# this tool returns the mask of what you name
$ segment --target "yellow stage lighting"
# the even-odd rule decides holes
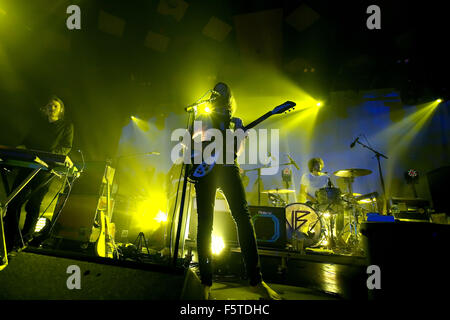
[[[199,105],[198,108],[198,113],[200,114],[207,115],[211,113],[212,111],[212,107],[208,104],[202,104],[204,105]]]
[[[318,107],[321,107],[323,105],[322,102],[321,103],[320,101],[316,103],[317,108]]]
[[[437,99],[437,102],[440,103],[442,102],[442,99]]]
[[[42,217],[41,219],[40,217],[37,223],[35,228],[35,232],[38,232],[42,230],[45,226],[47,222],[47,219]]]
[[[163,212],[160,210],[157,215],[154,219],[160,223],[162,222],[166,222],[167,220],[167,214]]]
[[[222,237],[221,236],[213,235],[212,236],[212,241],[211,245],[212,253],[215,255],[219,255],[225,247],[224,241]]]
[[[137,117],[133,116],[131,116],[134,126],[135,125],[141,130],[145,132],[147,132],[149,129],[150,128],[149,123]]]

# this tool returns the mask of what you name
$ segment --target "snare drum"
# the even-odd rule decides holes
[[[341,192],[339,188],[331,187],[326,187],[320,189],[316,191],[316,198],[319,204],[320,205],[337,204],[341,202]]]
[[[321,219],[315,210],[309,206],[303,203],[292,203],[285,207],[287,239],[291,242],[295,238],[304,240],[304,247],[311,247],[318,246],[322,237],[322,223]]]

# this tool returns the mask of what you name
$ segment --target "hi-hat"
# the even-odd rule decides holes
[[[295,190],[287,189],[273,189],[271,190],[265,190],[261,192],[263,193],[267,193],[271,194],[275,193],[280,194],[295,193]]]
[[[346,178],[350,178],[364,176],[368,175],[372,173],[372,171],[368,169],[345,169],[334,172],[335,177],[336,176]]]

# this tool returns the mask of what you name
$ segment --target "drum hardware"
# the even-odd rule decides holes
[[[288,204],[287,203],[284,199],[282,199],[280,195],[271,193],[268,194],[269,199],[274,207],[284,207]]]
[[[278,189],[266,190],[265,190],[260,193],[267,193],[270,201],[271,201],[274,206],[281,206],[283,207],[287,205],[287,201],[283,200],[281,196],[283,194],[285,194],[287,198],[290,192],[291,193],[295,193],[295,190],[285,189],[280,189],[276,188]]]
[[[289,189],[281,189],[275,188],[277,189],[266,190],[262,191],[262,193],[275,194],[282,194],[295,193],[295,190]]]
[[[334,175],[339,177],[346,178],[352,178],[369,175],[370,173],[371,175],[372,171],[368,169],[359,169],[353,168],[351,169],[344,169],[334,172]]]
[[[358,228],[359,223],[358,222],[358,218],[360,214],[359,211],[359,206],[354,196],[353,189],[353,183],[355,178],[358,177],[369,175],[373,172],[368,169],[361,169],[353,168],[351,169],[345,169],[334,172],[334,175],[339,177],[344,178],[348,186],[348,199],[344,199],[350,206],[351,216],[352,220],[350,224],[351,229],[351,233],[350,237],[354,243],[359,243]]]
[[[261,169],[264,168],[273,168],[275,167],[265,166],[259,166],[259,167],[251,169],[242,170],[242,174],[245,174],[246,172],[257,171],[257,179],[255,183],[257,183],[258,187],[258,205],[261,205],[261,193],[276,193],[274,192],[265,192],[271,190],[261,191],[263,188],[261,174]],[[279,163],[278,167],[293,165],[296,165],[292,161],[291,162],[280,164]],[[295,193],[295,190],[290,191]],[[286,189],[289,189],[288,186]],[[285,189],[280,189],[280,190],[284,190]]]
[[[320,189],[316,191],[315,195],[319,205],[326,205],[330,206],[334,204],[340,204],[341,202],[341,192],[339,188],[331,187],[326,187]]]

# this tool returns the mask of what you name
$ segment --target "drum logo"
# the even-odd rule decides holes
[[[308,220],[303,218],[310,214],[310,212],[309,211],[301,210],[294,210],[291,219],[291,228],[295,229],[293,230],[295,231],[299,230]],[[301,215],[299,217],[299,214],[303,214]]]

